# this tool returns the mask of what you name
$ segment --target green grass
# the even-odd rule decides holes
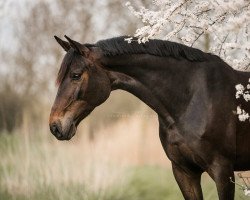
[[[120,183],[118,178],[117,184],[115,184],[103,190],[93,192],[81,184],[70,183],[58,185],[48,185],[40,186],[40,188],[37,188],[35,193],[22,195],[23,194],[11,194],[11,192],[8,192],[2,187],[0,191],[0,199],[7,200],[13,199],[18,200],[34,199],[47,200],[54,200],[58,199],[62,200],[73,199],[78,200],[82,199],[91,200],[155,200],[153,199],[164,200],[171,199],[173,200],[182,198],[181,194],[176,184],[170,171],[163,168],[155,167],[149,166],[151,167],[135,167],[128,169],[124,174],[124,176],[129,176],[125,183]]]
[[[75,143],[70,144],[66,143],[55,142],[49,137],[41,135],[25,136],[21,134],[10,135],[6,134],[1,134],[0,139],[0,200],[86,200],[176,200],[183,199],[180,191],[174,179],[171,169],[166,169],[166,167],[154,166],[117,166],[109,161],[104,163],[102,159],[93,160],[89,160],[85,157],[79,157],[83,150],[79,147],[75,147]],[[217,199],[216,189],[212,180],[206,174],[202,178],[203,191],[205,200],[213,200]],[[235,195],[237,200],[247,199],[238,188]]]

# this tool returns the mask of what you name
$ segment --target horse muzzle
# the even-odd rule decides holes
[[[59,140],[69,140],[75,135],[76,131],[76,126],[74,122],[72,123],[68,123],[63,127],[60,121],[58,120],[56,121],[55,121],[51,123],[50,124],[50,130],[53,135]]]
[[[59,140],[69,140],[75,135],[78,124],[92,111],[94,107],[85,105],[85,107],[83,106],[81,107],[79,106],[76,108],[64,113],[60,111],[56,111],[58,110],[54,108],[53,107],[50,115],[49,125],[51,133]]]

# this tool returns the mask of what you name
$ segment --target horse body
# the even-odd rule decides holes
[[[234,163],[236,164],[236,128],[235,124],[238,120],[236,115],[232,114],[236,107],[234,101],[235,87],[236,83],[233,77],[235,77],[235,72],[219,59],[213,62],[194,63],[183,60],[170,64],[174,61],[170,58],[163,59],[158,57],[136,55],[138,56],[135,63],[132,57],[125,65],[120,61],[119,65],[115,58],[106,64],[109,68],[109,72],[125,74],[145,86],[150,92],[144,96],[140,96],[142,88],[135,91],[131,90],[135,86],[123,87],[129,83],[120,81],[120,88],[132,93],[150,106],[159,114],[154,104],[147,102],[147,96],[154,96],[163,105],[162,112],[168,111],[174,122],[172,125],[167,117],[159,115],[160,129],[160,138],[164,149],[167,155],[172,162],[175,177],[186,199],[202,199],[200,183],[200,176],[202,172],[207,171],[214,180],[223,172],[224,180],[220,176],[216,181],[223,185],[228,185],[227,191],[220,192],[229,194],[233,189],[229,181],[229,177],[233,177]],[[119,57],[118,60],[129,60]],[[224,199],[230,199],[228,195]]]
[[[52,109],[50,122],[52,133],[59,139],[70,139],[74,134],[75,126],[97,106],[107,99],[111,90],[120,89],[125,90],[133,94],[144,102],[158,114],[159,122],[159,134],[162,145],[168,157],[171,161],[174,175],[185,199],[203,199],[200,182],[201,174],[206,171],[216,183],[218,194],[220,200],[230,200],[234,198],[234,185],[230,180],[230,176],[234,181],[234,170],[243,170],[250,169],[250,126],[248,122],[241,123],[234,112],[239,102],[235,98],[235,85],[239,83],[247,83],[250,73],[237,72],[216,56],[204,53],[198,50],[174,44],[168,44],[160,41],[152,42],[148,45],[142,46],[135,44],[130,45],[118,38],[108,42],[102,41],[94,45],[82,45],[68,38],[70,43],[59,40],[60,43],[72,58],[68,67],[62,76],[64,80],[59,87],[58,94]],[[63,96],[60,87],[65,91],[70,79],[72,83],[71,88],[74,98],[71,102],[65,103],[66,108],[62,109],[61,101],[59,97]],[[72,78],[77,71],[76,66],[81,70],[81,79]],[[66,116],[70,120],[72,125],[65,121]],[[72,62],[75,58],[75,63],[81,63],[75,66]],[[74,56],[81,53],[82,57]],[[67,131],[63,135],[63,128]],[[83,70],[87,65],[87,71]],[[150,46],[155,46],[154,50]]]

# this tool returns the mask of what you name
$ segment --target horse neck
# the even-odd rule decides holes
[[[183,94],[178,96],[178,93],[183,92],[184,74],[183,67],[180,71],[180,67],[183,63],[172,58],[152,56],[147,54],[139,54],[135,55],[125,55],[121,56],[107,57],[103,59],[103,64],[108,73],[111,81],[112,89],[121,89],[130,92],[141,100],[154,110],[162,120],[169,124],[173,124],[177,117],[179,111],[183,107],[176,108],[178,107],[176,103],[181,102],[181,105],[186,100],[182,98]]]

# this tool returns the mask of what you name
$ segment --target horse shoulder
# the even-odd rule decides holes
[[[232,103],[226,103],[225,100],[230,99],[228,93],[230,93],[230,88],[227,84],[227,78],[220,74],[220,70],[218,70],[214,67],[208,71],[203,69],[197,71],[193,77],[192,92],[192,96],[186,108],[180,116],[176,125],[178,128],[178,137],[175,136],[169,137],[169,144],[171,144],[175,141],[177,141],[178,151],[180,155],[197,164],[204,167],[208,166],[213,160],[217,153],[223,154],[230,159],[234,159],[235,145],[235,128],[233,122]],[[225,90],[221,90],[224,86]]]

